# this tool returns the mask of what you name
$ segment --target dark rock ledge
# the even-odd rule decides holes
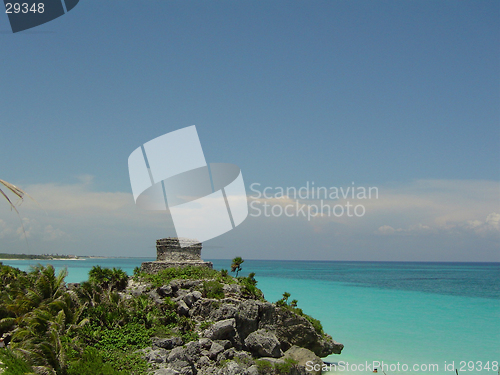
[[[152,285],[130,281],[124,296],[132,294],[146,294],[160,305],[168,297],[177,304],[177,312],[196,321],[199,339],[185,343],[180,337],[162,338],[154,338],[152,346],[142,350],[145,357],[151,364],[155,375],[203,375],[213,374],[228,375],[289,374],[293,375],[318,374],[314,372],[307,372],[304,365],[309,361],[322,365],[321,357],[325,357],[333,353],[340,354],[344,346],[332,340],[331,336],[318,333],[307,319],[290,310],[268,302],[243,297],[239,284],[224,284],[225,299],[213,299],[203,298],[201,293],[197,290],[204,280],[174,280],[167,285],[154,289]]]

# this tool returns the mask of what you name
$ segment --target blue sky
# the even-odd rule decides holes
[[[0,100],[1,148],[6,161],[0,177],[24,188],[47,210],[42,214],[28,201],[19,208],[32,234],[29,246],[47,251],[126,255],[154,254],[154,239],[165,235],[162,218],[134,224],[142,214],[134,210],[127,167],[128,154],[146,141],[180,128],[196,124],[207,161],[235,163],[241,168],[247,186],[256,181],[264,186],[303,186],[308,180],[323,186],[363,185],[380,187],[380,199],[362,221],[312,223],[296,218],[250,218],[234,231],[206,243],[208,257],[232,257],[236,251],[246,258],[397,260],[499,260],[498,243],[500,132],[499,27],[500,3],[493,1],[312,1],[237,2],[153,1],[82,1],[69,14],[34,29],[12,35],[6,15],[0,16]],[[19,219],[4,206],[0,213],[0,251],[22,251],[26,245],[18,234]],[[315,248],[306,255],[299,249]],[[117,203],[106,208],[104,201]]]

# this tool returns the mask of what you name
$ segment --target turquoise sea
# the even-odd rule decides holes
[[[365,368],[368,363],[368,373],[373,370],[373,361],[381,362],[375,367],[389,375],[409,372],[418,373],[455,373],[455,367],[461,373],[498,374],[498,363],[500,359],[500,263],[431,263],[409,262],[354,262],[272,261],[246,260],[243,264],[243,275],[255,272],[259,287],[264,291],[266,300],[277,301],[285,291],[291,293],[291,299],[297,299],[301,308],[307,313],[321,320],[325,331],[345,346],[343,354],[329,356],[326,361],[340,364],[337,368],[331,367],[336,373],[366,373]],[[86,279],[89,269],[96,264],[106,267],[120,267],[131,275],[135,266],[153,258],[118,258],[114,259],[93,259],[49,262],[57,268],[67,267],[69,273],[67,282],[79,282]],[[1,262],[26,270],[36,261],[3,261]],[[230,260],[212,260],[216,269],[230,268]]]

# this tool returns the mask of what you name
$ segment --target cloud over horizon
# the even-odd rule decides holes
[[[351,204],[363,204],[366,210],[364,217],[331,216],[319,215],[308,220],[304,217],[270,216],[250,217],[238,228],[205,244],[204,256],[216,258],[231,257],[236,250],[248,258],[273,259],[380,260],[424,260],[500,261],[497,249],[500,238],[500,209],[498,201],[499,182],[494,181],[418,180],[404,184],[379,186],[379,199],[351,200]],[[15,212],[10,212],[6,202],[0,212],[0,252],[27,253],[26,239],[32,253],[52,253],[86,255],[131,256],[155,256],[154,241],[159,238],[175,235],[169,213],[137,210],[131,193],[94,191],[93,176],[80,176],[75,184],[37,184],[24,187],[37,203],[28,198],[18,208],[23,221],[24,230]],[[285,205],[294,203],[296,199],[284,198],[259,199],[271,205]],[[319,200],[299,200],[298,204],[309,205],[320,204]],[[348,198],[325,202],[325,204],[345,204]],[[309,247],[307,254],[302,251]]]

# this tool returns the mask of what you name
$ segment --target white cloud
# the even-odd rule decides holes
[[[460,253],[461,260],[496,259],[494,247],[498,248],[500,221],[498,197],[499,182],[490,181],[459,181],[425,180],[404,184],[379,187],[379,199],[350,201],[354,204],[364,204],[367,213],[362,217],[316,217],[309,221],[303,217],[249,217],[241,226],[206,244],[219,244],[234,252],[235,247],[243,249],[248,245],[249,257],[260,258],[291,257],[297,259],[312,257],[319,259],[362,259],[366,260],[401,259],[431,260],[456,259],[453,254]],[[23,187],[43,208],[28,199],[19,207],[30,245],[43,253],[67,253],[123,256],[155,256],[154,242],[158,238],[175,235],[170,216],[163,211],[143,211],[136,207],[131,193],[94,191],[90,178],[81,178],[78,183],[69,185],[55,184],[41,184]],[[25,252],[26,244],[17,215],[0,203],[0,252]],[[290,198],[273,198],[265,202],[285,206],[296,202]],[[301,200],[300,204],[319,204],[316,200]],[[324,202],[332,204],[345,204],[347,200]],[[214,257],[235,256],[231,254],[214,253]],[[308,249],[305,254],[301,249]]]

